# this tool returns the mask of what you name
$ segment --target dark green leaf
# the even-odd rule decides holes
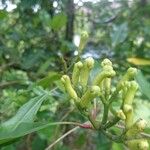
[[[41,95],[36,97],[30,100],[21,107],[18,111],[15,116],[0,125],[0,143],[5,143],[10,141],[14,139],[15,138],[22,136],[28,133],[28,132],[30,133],[29,129],[33,128],[35,126],[32,123],[36,114],[42,103],[46,98],[47,100],[48,94],[43,94]]]
[[[14,139],[18,138],[33,132],[43,129],[47,127],[56,125],[59,123],[55,122],[57,123],[53,122],[55,123],[47,123],[31,122],[24,122],[20,123],[14,130],[7,130],[6,128],[0,127],[0,144],[3,144]]]
[[[56,30],[60,30],[61,28],[65,26],[67,19],[66,15],[64,13],[60,13],[56,15],[56,17],[55,15],[51,21],[51,25],[52,29]]]

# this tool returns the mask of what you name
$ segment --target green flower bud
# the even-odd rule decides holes
[[[92,69],[94,65],[94,59],[92,57],[88,57],[85,61],[85,64],[87,64],[87,67],[90,69]]]
[[[99,82],[99,87],[100,85],[101,84],[101,89],[104,93],[106,100],[108,100],[110,96],[111,88],[111,77],[115,76],[116,74],[114,70],[113,71],[112,62],[108,59],[104,59],[101,64],[102,67],[104,72],[109,72],[109,74],[107,74],[108,76],[102,81],[101,81],[103,83],[100,83],[100,81]],[[110,76],[108,75],[110,74]]]
[[[125,126],[128,130],[133,124],[133,109],[131,105],[125,104],[123,107],[123,111],[126,117],[125,122]]]
[[[117,117],[118,117],[123,120],[127,119],[126,118],[126,117],[122,110],[120,109],[121,110],[117,111]]]
[[[129,149],[130,150],[148,150],[149,146],[148,141],[144,139],[139,139],[137,140],[131,140],[127,142],[126,143],[126,144]]]
[[[71,84],[71,82],[69,76],[65,75],[63,75],[61,79],[61,80],[64,85],[66,90],[72,99],[73,98],[75,100],[79,99],[78,98],[78,97],[76,93]]]
[[[117,90],[120,91],[121,90],[122,84],[123,82],[128,81],[135,77],[135,76],[137,73],[137,69],[135,68],[130,67],[127,71],[127,72],[123,77],[121,80],[121,82],[120,80],[117,86]]]
[[[101,66],[103,67],[107,65],[110,66],[112,66],[112,62],[108,59],[107,58],[105,59],[101,62]]]
[[[123,107],[124,113],[130,113],[133,109],[131,105],[125,104]]]
[[[132,126],[126,133],[126,137],[135,137],[141,132],[144,130],[147,124],[147,122],[145,120],[141,119],[137,121],[132,125]]]
[[[147,125],[147,123],[144,119],[140,119],[136,124],[137,129],[141,132],[144,130]]]
[[[126,78],[127,76],[128,80],[134,78],[135,77],[137,73],[137,69],[135,68],[130,67],[127,71]]]
[[[83,66],[82,62],[80,61],[76,63],[75,63],[72,76],[72,82],[75,87],[79,81],[79,76],[81,69]]]
[[[122,93],[122,99],[125,99],[125,97],[127,93],[128,87],[129,87],[128,84],[129,84],[128,81],[123,82],[121,83]]]
[[[93,86],[89,88],[81,98],[80,105],[83,109],[84,108],[88,107],[89,103],[100,94],[100,88],[97,86]]]
[[[84,49],[85,46],[87,42],[89,36],[87,32],[85,31],[84,30],[81,34],[80,42],[79,47],[79,54],[81,54],[83,49]]]
[[[90,72],[91,68],[92,69],[94,65],[94,59],[92,57],[88,57],[90,58],[87,58],[83,64],[83,68],[81,69],[80,78],[80,82],[81,86],[85,89],[85,88],[87,84]]]
[[[111,66],[106,66],[105,70],[104,70],[96,76],[94,81],[93,84],[96,85],[100,86],[100,85],[105,78],[111,78],[115,76],[116,74],[116,73],[112,68]]]
[[[133,100],[136,92],[138,88],[138,85],[136,81],[132,81],[130,82],[126,82],[127,84],[127,90],[124,100],[124,104],[127,104],[132,105]]]
[[[147,140],[143,140],[141,141],[140,141],[138,145],[139,149],[140,150],[148,150],[149,148],[149,144]]]

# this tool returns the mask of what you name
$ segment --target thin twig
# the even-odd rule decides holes
[[[60,121],[62,121],[67,118],[70,113],[74,111],[75,108],[70,109],[65,115],[64,113],[64,115],[61,119]]]
[[[14,80],[14,81],[5,82],[0,84],[0,88],[3,89],[9,86],[11,86],[15,84],[20,84],[22,82],[18,80]]]
[[[58,130],[62,127],[58,125],[57,125],[55,130],[54,133],[53,139],[56,139],[58,135]],[[61,123],[65,118],[66,120],[66,117],[75,109],[71,109],[60,119]]]
[[[150,139],[150,134],[144,133],[142,131],[141,135],[145,138],[146,138]]]
[[[63,135],[51,144],[44,150],[49,150],[56,144],[64,138],[76,130],[80,128],[79,126],[76,127],[70,130]]]

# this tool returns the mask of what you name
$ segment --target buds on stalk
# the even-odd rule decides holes
[[[149,149],[149,145],[147,140],[145,139],[138,139],[134,140],[131,140],[127,142],[126,143],[127,147],[128,145],[129,150],[148,150]]]
[[[103,79],[107,78],[111,78],[111,77],[115,76],[116,73],[115,72],[111,66],[105,66],[104,68],[106,69],[103,69],[103,71],[99,73],[96,77],[94,81],[94,85],[96,85],[100,86],[101,82],[102,84]]]
[[[138,88],[138,85],[136,81],[130,81],[132,82],[127,82],[127,92],[124,99],[124,104],[127,104],[132,105],[133,100],[136,92]]]
[[[81,69],[82,67],[83,69],[83,65],[81,61],[80,61],[76,63],[75,63],[72,75],[72,82],[74,87],[77,86],[77,85],[79,81],[79,77]]]
[[[97,97],[100,93],[100,88],[97,86],[93,86],[89,88],[81,98],[80,105],[83,109],[84,108],[88,106],[91,100],[92,100]]]
[[[140,119],[138,120],[130,127],[126,133],[126,137],[135,137],[144,130],[147,125],[147,123],[144,119]]]
[[[90,72],[94,65],[94,59],[92,57],[88,57],[90,58],[87,58],[83,64],[83,66],[81,70],[80,77],[80,83],[84,90],[86,88],[89,76]]]
[[[123,110],[126,117],[125,121],[125,125],[126,129],[130,128],[132,126],[133,122],[133,109],[131,105],[126,104],[123,106]]]
[[[123,111],[120,109],[121,110],[117,111],[117,115],[121,120],[125,120],[126,118],[126,117]]]
[[[84,30],[81,34],[79,48],[79,54],[81,54],[83,49],[84,49],[85,46],[87,42],[89,36],[87,32],[85,31]]]
[[[112,137],[112,135],[107,133],[109,132],[106,130],[116,124],[116,118],[118,121],[118,118],[124,121],[125,128],[123,133],[118,136],[119,142],[122,141],[127,145],[130,150],[148,150],[149,146],[147,140],[143,139],[143,135],[141,133],[145,128],[147,124],[146,120],[140,119],[134,122],[134,112],[133,114],[134,109],[133,104],[134,97],[138,88],[137,82],[133,79],[137,73],[137,69],[133,68],[129,68],[126,73],[116,86],[116,90],[113,92],[111,89],[111,80],[116,74],[112,66],[112,62],[108,59],[104,59],[101,64],[102,68],[102,71],[98,73],[91,83],[88,83],[89,78],[91,70],[94,66],[94,59],[90,57],[81,62],[81,61],[74,64],[71,82],[69,76],[65,75],[62,76],[61,80],[67,92],[71,98],[75,100],[75,104],[80,112],[87,117],[95,129],[99,129],[103,130],[108,137]],[[98,100],[101,100],[103,105],[104,110],[101,122],[97,120],[96,115],[92,118],[91,113],[94,109],[97,115],[98,110],[96,105],[97,105]],[[109,111],[113,111],[112,105],[113,101],[118,99],[118,98],[122,100],[122,105],[121,103],[120,108],[117,112],[114,110],[115,113],[113,113],[114,117],[111,122],[109,119]],[[82,33],[81,39],[79,47],[80,53],[85,45],[88,37],[87,33]],[[115,137],[116,142],[116,136],[115,135],[112,139]],[[94,103],[91,102],[94,100]]]
[[[132,104],[136,91],[138,88],[138,84],[134,81],[124,81],[124,87],[122,88],[126,89],[126,90],[122,92],[125,92],[123,96],[124,100],[123,101],[123,110],[126,116],[125,124],[127,129],[131,127],[133,124],[133,108]]]
[[[93,82],[93,84],[99,86],[104,95],[104,96],[106,99],[107,100],[109,98],[111,89],[111,78],[116,75],[115,71],[113,70],[112,63],[109,59],[104,59],[101,64],[102,68],[102,72],[99,73],[95,78]]]
[[[61,80],[64,85],[66,90],[72,99],[73,98],[75,100],[77,100],[78,97],[76,93],[71,84],[71,82],[69,76],[65,75],[63,75],[61,79]]]
[[[128,81],[132,79],[136,76],[137,72],[137,69],[135,68],[130,67],[127,71],[127,73],[126,73],[118,84],[117,86],[117,90],[120,91],[122,86],[122,83]]]

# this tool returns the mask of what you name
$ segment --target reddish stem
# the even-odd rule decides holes
[[[93,129],[93,126],[90,124],[85,123],[80,125],[79,126],[79,127],[87,129]]]

